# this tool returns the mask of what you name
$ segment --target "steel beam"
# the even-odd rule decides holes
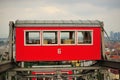
[[[1,73],[13,68],[14,66],[12,62],[8,61],[6,62],[4,62],[0,63],[0,75]]]
[[[41,78],[48,77],[52,77],[50,78],[58,76],[56,74],[52,75],[48,75],[44,74],[46,75],[28,75],[23,77],[27,77],[32,78],[43,77]],[[81,74],[78,74],[74,75],[60,75],[64,77],[70,77],[68,76],[74,77],[78,77],[83,75]]]
[[[9,23],[9,60],[12,60],[13,58],[13,42],[14,44],[13,40],[14,30],[14,23],[15,22],[11,21]]]
[[[101,67],[68,67],[62,68],[58,67],[60,68],[16,68],[12,70],[17,71],[52,71],[65,70],[88,70],[101,69]]]
[[[103,61],[99,61],[99,65],[102,67],[104,67],[116,69],[120,70],[120,62],[114,61],[109,61],[101,60]]]
[[[105,51],[105,47],[104,34],[104,30],[103,25],[100,26],[102,27],[101,34],[101,38],[102,36],[101,41],[101,58],[105,60],[106,58]]]

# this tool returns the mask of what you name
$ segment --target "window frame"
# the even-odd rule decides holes
[[[76,30],[60,30],[59,32],[60,36],[59,39],[60,37],[59,41],[60,39],[60,45],[76,45],[77,44],[76,37]],[[74,36],[75,35],[74,39],[75,38],[74,42],[75,40],[74,44],[61,44],[61,33],[62,31],[67,32],[71,31],[75,32]]]
[[[24,30],[24,46],[40,46],[41,44],[41,31],[39,30]],[[40,43],[38,44],[27,44],[26,41],[26,32],[39,32],[39,37]]]
[[[93,45],[94,39],[93,40],[94,33],[93,35],[94,31],[94,30],[24,30],[24,46],[42,46],[40,45],[45,46],[49,46],[62,45],[70,45],[68,46],[73,45]],[[61,33],[62,31],[66,32],[65,31],[67,32],[71,31],[75,32],[74,36],[75,35],[74,39],[75,37],[75,43],[73,44],[61,44]],[[47,32],[48,31],[49,32],[53,32],[51,31],[55,32],[53,31],[57,32],[57,44],[43,44],[44,39],[43,38],[43,33],[44,31]],[[40,32],[40,33],[39,39],[40,37],[39,41],[40,39],[40,44],[26,44],[26,32]],[[90,31],[91,33],[91,43],[90,44],[88,43],[82,44],[78,44],[78,32],[80,32],[81,31]]]
[[[41,37],[42,41],[42,45],[45,46],[49,46],[47,45],[52,46],[59,45],[59,30],[43,30],[41,31],[42,37],[41,35],[42,39]],[[44,31],[47,32],[57,32],[57,44],[44,44],[44,34],[43,36]]]
[[[77,40],[76,41],[77,45],[93,45],[94,39],[93,38],[94,34],[93,36],[93,30],[77,30],[76,33],[77,31],[76,38]],[[78,41],[78,32],[82,32],[83,31],[90,31],[91,33],[91,43],[87,43],[79,44]]]

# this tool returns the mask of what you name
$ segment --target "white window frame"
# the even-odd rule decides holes
[[[93,36],[93,30],[77,30],[76,38],[77,40],[77,45],[93,45],[94,40],[93,39],[94,34]],[[82,32],[83,31],[90,31],[91,33],[91,43],[78,44],[78,32]]]
[[[24,46],[40,46],[41,44],[41,31],[39,30],[24,30]],[[26,32],[40,32],[40,37],[39,35],[40,40],[40,44],[26,44]]]
[[[93,40],[94,33],[93,35],[93,30],[24,30],[24,46],[42,46],[40,45],[45,46],[49,46],[62,45],[70,45],[68,46],[72,45],[93,45],[94,39]],[[49,31],[48,32],[50,31],[53,32],[51,31],[55,32],[53,31],[57,32],[57,44],[43,44],[43,39],[44,41],[43,36],[43,32],[45,31]],[[62,31],[66,31],[67,32],[71,31],[75,32],[75,43],[73,44],[61,44],[61,33]],[[37,32],[35,31],[40,32],[40,44],[26,44],[26,32]],[[81,31],[90,31],[91,33],[91,43],[89,44],[88,43],[82,44],[78,44],[78,32],[80,32]]]
[[[58,31],[60,32],[60,45],[70,45],[68,46],[72,45],[76,45],[76,30],[62,30]],[[75,43],[73,44],[61,44],[61,33],[62,31],[67,32],[71,31],[75,32]]]
[[[49,46],[47,45],[52,46],[59,45],[59,31],[57,30],[42,30],[41,32],[42,36],[41,40],[42,38],[42,46]],[[43,36],[44,38],[43,33],[45,32],[57,32],[57,44],[44,44],[44,39]]]

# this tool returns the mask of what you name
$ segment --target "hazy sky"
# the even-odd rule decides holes
[[[104,26],[107,32],[111,31],[111,30],[115,31],[119,31],[120,33],[120,0],[0,0],[0,37],[7,37],[9,32],[9,21],[14,21],[19,19],[20,20],[65,20],[79,20],[77,19],[86,20],[100,20],[104,22]]]

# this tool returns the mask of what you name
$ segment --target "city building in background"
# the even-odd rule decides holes
[[[120,41],[120,32],[115,32],[111,31],[110,34],[110,40],[115,41]]]

